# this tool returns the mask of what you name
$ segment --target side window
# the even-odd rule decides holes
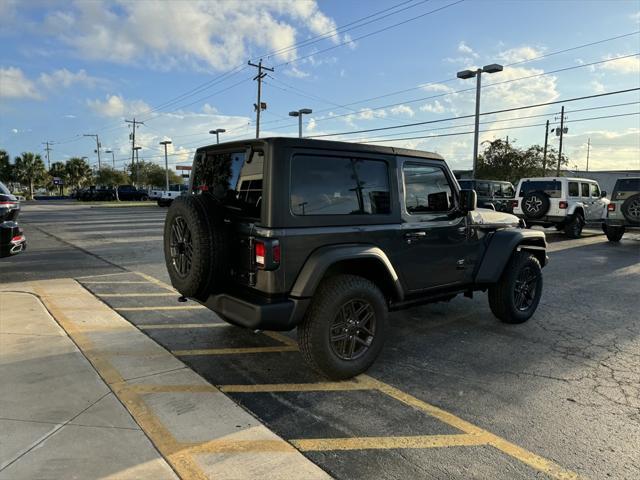
[[[589,197],[590,195],[589,188],[589,184],[587,183],[581,183],[580,186],[581,184],[582,197]]]
[[[569,196],[574,197],[578,197],[579,195],[579,184],[576,182],[569,182],[568,185],[568,192]]]
[[[292,158],[291,171],[290,208],[294,215],[304,216],[313,215],[386,214],[391,212],[388,168],[386,162],[382,161],[330,156],[297,155]]]
[[[510,183],[504,183],[506,184],[502,184],[502,196],[506,198],[514,198],[515,196],[515,191],[513,185]]]
[[[591,196],[599,198],[600,196],[600,192],[599,188],[597,184],[591,184],[590,189],[591,187]]]
[[[486,197],[490,197],[491,196],[491,192],[490,183],[488,182],[478,182],[480,181],[476,182],[476,191],[478,196]]]
[[[444,172],[441,168],[435,166],[406,163],[403,168],[406,207],[409,214],[415,214],[437,212],[445,212],[450,211],[453,205],[452,190],[449,182]]]

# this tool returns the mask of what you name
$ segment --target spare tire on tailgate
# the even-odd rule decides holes
[[[625,218],[630,222],[635,224],[640,222],[640,193],[632,196],[625,200],[625,201],[622,205],[621,210]]]
[[[167,213],[164,229],[164,250],[166,266],[173,286],[184,296],[205,299],[209,294],[218,291],[224,284],[228,273],[227,260],[229,253],[229,243],[222,210],[208,194],[182,195],[173,201]]]
[[[522,210],[526,218],[533,219],[537,219],[542,217],[549,211],[550,205],[550,200],[548,195],[542,191],[535,191],[526,194],[522,200]]]

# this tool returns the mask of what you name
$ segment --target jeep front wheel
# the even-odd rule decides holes
[[[576,239],[581,238],[582,230],[584,226],[584,219],[580,213],[575,213],[571,218],[566,224],[564,228],[565,233],[569,238]]]
[[[304,358],[310,367],[329,378],[337,380],[350,378],[367,370],[379,355],[384,342],[388,311],[385,299],[382,293],[374,283],[362,277],[350,275],[337,275],[323,281],[316,293],[302,323],[298,328],[298,342]]]
[[[614,242],[619,242],[623,236],[625,232],[625,228],[624,227],[616,226],[607,226],[606,232],[605,232],[607,237],[609,241]]]
[[[491,310],[497,318],[506,323],[516,324],[525,322],[534,314],[540,301],[543,283],[540,263],[535,256],[525,251],[521,251],[514,254],[504,271],[498,283],[489,288],[488,297]]]

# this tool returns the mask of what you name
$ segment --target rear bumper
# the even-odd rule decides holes
[[[20,228],[16,222],[11,221],[0,223],[0,257],[5,257],[18,254],[26,250],[27,244],[26,238],[21,227]]]
[[[309,303],[309,299],[286,298],[275,300],[271,300],[252,295],[233,295],[224,293],[209,296],[206,300],[199,302],[221,316],[227,322],[251,329],[282,331],[287,331],[293,329],[301,322]]]
[[[521,213],[513,213],[519,218],[524,219],[527,225],[547,225],[564,223],[569,218],[566,216],[548,216],[546,215],[536,219],[531,219],[527,217]]]
[[[635,223],[629,222],[624,219],[614,219],[606,218],[605,222],[607,226],[618,227],[625,227],[625,229],[640,229],[640,223]]]

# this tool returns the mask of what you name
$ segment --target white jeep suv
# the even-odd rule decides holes
[[[609,201],[605,198],[607,192],[601,192],[598,183],[594,180],[579,178],[553,177],[522,178],[517,185],[516,196],[513,202],[514,214],[525,220],[527,226],[538,225],[545,227],[555,226],[559,230],[563,230],[571,238],[579,238],[586,223],[602,228]]]

